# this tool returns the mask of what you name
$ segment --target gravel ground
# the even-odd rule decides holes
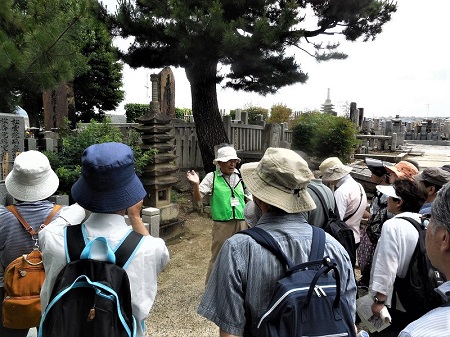
[[[147,322],[147,336],[158,337],[184,337],[205,336],[209,337],[219,335],[217,326],[197,314],[197,308],[205,287],[206,272],[210,256],[211,232],[212,221],[205,215],[194,212],[181,215],[186,219],[185,225],[185,233],[181,236],[177,237],[166,242],[171,256],[171,260],[168,266],[160,275],[158,279],[158,291],[155,302]]]

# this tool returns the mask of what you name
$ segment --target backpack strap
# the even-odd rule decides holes
[[[62,205],[56,204],[55,204],[51,212],[40,226],[37,232],[35,231],[22,216],[18,211],[15,205],[10,205],[6,207],[11,213],[13,213],[25,229],[32,237],[36,236],[45,226],[49,224],[55,215],[62,207]]]
[[[116,260],[116,265],[120,266],[120,267],[124,268],[130,259],[134,254],[140,243],[143,238],[143,235],[134,231],[130,231],[129,233],[116,250],[115,252]]]
[[[361,193],[360,194],[360,201],[357,208],[356,208],[354,212],[353,212],[349,215],[345,217],[344,217],[343,221],[345,222],[351,218],[353,216],[354,216],[359,209],[362,202],[362,198],[363,194],[362,193],[362,189],[361,184],[359,184],[359,188]]]
[[[419,232],[424,229],[421,224],[417,221],[409,217],[400,217],[398,218],[403,219],[409,222],[415,227],[418,232]]]
[[[319,199],[319,200],[324,211],[325,218],[325,223],[328,222],[329,218],[329,214],[331,210],[331,209],[326,207],[326,202],[323,195],[322,194],[317,187],[310,183],[309,185],[308,183],[308,188],[316,194]]]
[[[294,268],[294,263],[286,255],[282,250],[280,246],[276,240],[266,231],[259,227],[254,227],[239,232],[239,233],[248,235],[252,237],[256,242],[274,254],[283,264],[287,265],[289,269]],[[324,254],[325,242],[326,237],[325,233],[322,229],[315,226],[311,226],[313,231],[312,236],[312,241],[311,248],[309,256],[309,261],[319,260],[323,259]]]
[[[82,225],[81,224],[75,225],[65,227],[65,235],[66,253],[67,261],[68,263],[72,261],[79,260],[82,252],[86,244],[83,234],[82,229]]]
[[[82,225],[76,225],[72,226],[65,227],[66,232],[65,237],[66,245],[67,249],[66,254],[69,262],[79,260],[82,253],[86,245],[82,229]],[[143,235],[134,231],[130,231],[116,249],[114,253],[116,258],[116,265],[124,268],[130,259],[131,259],[143,238]]]
[[[259,227],[254,227],[244,230],[240,231],[239,233],[248,235],[253,238],[256,242],[268,250],[278,258],[282,263],[286,265],[290,268],[294,266],[293,262],[287,257],[276,240],[266,231]]]

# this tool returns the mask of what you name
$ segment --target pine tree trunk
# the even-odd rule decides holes
[[[205,171],[208,172],[215,170],[215,165],[212,164],[215,157],[214,150],[214,146],[223,143],[228,143],[229,141],[224,128],[218,105],[216,85],[217,62],[208,61],[186,68],[186,74],[191,86],[192,110],[194,118],[199,145]]]

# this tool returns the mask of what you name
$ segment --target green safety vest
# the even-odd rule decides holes
[[[235,187],[231,187],[225,179],[223,175],[220,175],[218,170],[214,172],[213,190],[211,200],[211,209],[212,219],[215,221],[227,221],[233,219],[244,220],[244,208],[245,204],[244,195],[244,190],[242,181],[241,179]],[[231,206],[230,202],[232,197],[239,199],[239,205],[235,206]]]

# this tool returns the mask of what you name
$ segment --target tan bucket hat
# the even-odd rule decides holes
[[[319,169],[321,173],[323,181],[333,181],[338,180],[342,178],[351,172],[353,168],[349,166],[343,164],[339,158],[335,157],[331,157],[326,159],[320,164]]]
[[[298,213],[312,210],[317,207],[307,191],[307,186],[310,180],[312,174],[305,160],[299,155],[292,150],[281,148],[268,148],[259,162],[243,164],[241,168],[241,172],[244,182],[251,193],[257,198],[269,204],[279,208],[289,213]]]

